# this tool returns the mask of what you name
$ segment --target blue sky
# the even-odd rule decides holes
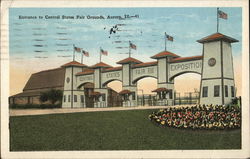
[[[202,45],[195,41],[199,39],[216,32],[216,8],[170,8],[10,8],[10,51],[11,61],[20,60],[35,59],[41,61],[50,61],[47,59],[55,59],[58,61],[70,61],[73,57],[60,57],[63,56],[72,56],[73,48],[73,44],[89,52],[91,56],[87,59],[85,58],[84,63],[91,65],[97,63],[99,59],[99,48],[101,47],[109,52],[109,57],[103,57],[104,62],[113,61],[109,64],[115,65],[115,61],[109,60],[112,59],[118,60],[127,57],[128,48],[128,40],[132,41],[137,46],[137,50],[133,50],[132,56],[143,61],[152,61],[149,57],[159,52],[164,50],[164,32],[174,37],[174,42],[167,41],[167,50],[175,53],[181,56],[186,56],[201,55]],[[220,25],[219,32],[237,39],[241,42],[233,44],[233,56],[241,56],[242,27],[241,8],[234,8],[219,8],[223,11],[228,14],[228,20],[220,19]],[[124,20],[98,19],[100,20],[86,19],[18,19],[19,15],[26,16],[43,16],[47,15],[54,16],[59,15],[74,16],[81,15],[85,16],[90,15],[102,15],[106,18],[108,15],[117,16],[123,16],[124,14],[133,15],[139,15],[139,18],[128,18]],[[109,29],[116,24],[126,24],[118,27],[119,31],[109,37]],[[80,61],[80,55],[77,54],[77,60]],[[115,41],[122,41],[122,43],[115,43]],[[37,58],[38,56],[47,58]],[[120,47],[126,47],[121,49]]]

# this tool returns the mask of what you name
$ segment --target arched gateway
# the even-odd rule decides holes
[[[161,52],[151,57],[156,61],[144,63],[131,57],[130,57],[116,63],[122,65],[116,68],[102,62],[98,63],[93,66],[87,66],[74,61],[68,63],[62,66],[66,68],[64,89],[63,108],[87,107],[86,101],[92,98],[94,103],[93,107],[108,107],[108,97],[110,96],[110,92],[107,86],[108,83],[115,80],[121,81],[124,89],[119,94],[123,97],[121,106],[137,106],[137,81],[145,77],[153,77],[157,79],[158,87],[155,91],[157,94],[157,100],[169,105],[174,105],[174,78],[185,73],[194,73],[201,74],[200,94],[199,101],[200,104],[229,104],[235,96],[235,87],[233,69],[233,61],[231,43],[239,41],[220,33],[216,33],[197,41],[203,44],[202,56],[182,57],[168,51]],[[93,88],[87,95],[84,87],[80,87],[87,83],[93,83]]]

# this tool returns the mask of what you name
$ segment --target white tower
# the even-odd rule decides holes
[[[75,74],[79,72],[82,72],[83,68],[86,68],[87,66],[78,62],[74,61],[71,62],[67,63],[61,66],[61,67],[65,67],[65,75],[64,88],[63,95],[62,108],[71,108],[80,107],[80,102],[79,104],[80,98],[79,93],[82,93],[78,91],[76,87],[77,87],[77,84]]]
[[[236,93],[235,90],[233,62],[231,43],[238,42],[238,40],[227,36],[220,33],[216,33],[197,41],[203,44],[203,49],[202,72],[200,88],[200,104],[212,104],[225,105],[230,104]]]

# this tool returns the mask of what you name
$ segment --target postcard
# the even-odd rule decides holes
[[[42,2],[17,0],[1,2],[1,152],[2,158],[245,158],[250,157],[249,144],[249,50],[248,1],[244,0],[235,2],[213,1],[71,1],[46,1]]]

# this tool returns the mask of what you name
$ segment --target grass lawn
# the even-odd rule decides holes
[[[10,141],[11,151],[27,151],[78,150],[160,150],[183,149],[241,149],[241,129],[227,131],[187,130],[183,130],[165,127],[166,128],[159,127],[148,120],[148,115],[154,110],[128,110],[126,111],[94,112],[75,113],[31,116],[10,117]]]

